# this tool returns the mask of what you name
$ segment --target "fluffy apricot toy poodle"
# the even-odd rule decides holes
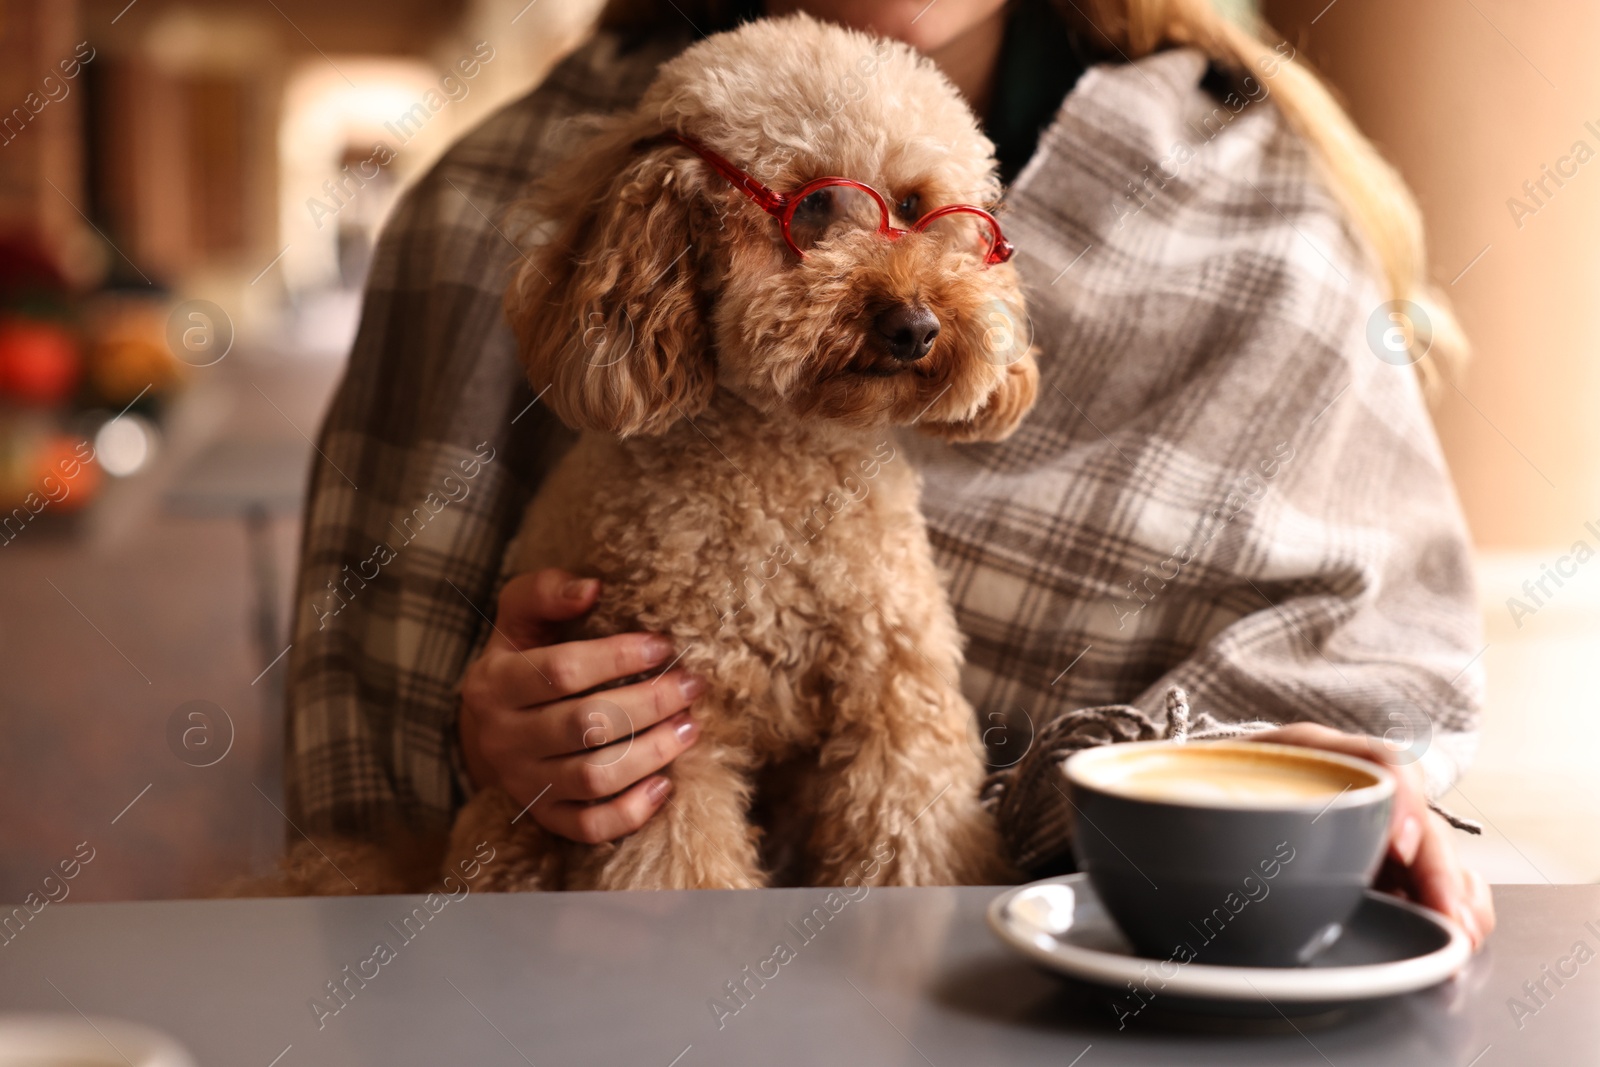
[[[577,639],[645,629],[670,636],[686,668],[709,684],[693,708],[701,739],[667,768],[673,792],[645,827],[609,845],[585,845],[551,836],[498,788],[479,791],[457,817],[451,853],[494,845],[481,887],[507,890],[756,887],[781,881],[849,885],[870,867],[880,885],[999,881],[1008,875],[995,828],[977,798],[983,767],[974,714],[958,687],[962,645],[918,508],[920,480],[895,440],[901,427],[957,442],[998,441],[1016,429],[1035,399],[1037,373],[1010,247],[990,212],[1001,194],[991,146],[962,98],[932,63],[905,46],[797,16],[751,23],[701,41],[664,65],[634,110],[598,121],[572,158],[538,183],[528,205],[546,224],[545,242],[513,280],[505,302],[534,391],[580,438],[540,487],[511,550],[517,571],[554,566],[602,580],[599,603],[568,635]],[[590,745],[627,738],[632,728],[602,691],[592,694]],[[595,750],[594,773],[603,780],[614,748]]]

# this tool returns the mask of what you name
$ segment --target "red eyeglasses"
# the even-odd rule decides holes
[[[924,214],[908,230],[890,226],[890,209],[884,197],[869,185],[841,177],[822,177],[809,182],[793,193],[777,193],[714,152],[691,139],[674,133],[667,136],[693,151],[756,204],[779,221],[784,240],[799,258],[833,233],[850,229],[872,230],[893,240],[912,232],[930,234],[947,242],[955,251],[973,256],[984,267],[1009,261],[1015,247],[1004,238],[998,221],[988,212],[973,205],[948,205]]]

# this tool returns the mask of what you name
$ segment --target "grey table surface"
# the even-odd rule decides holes
[[[1148,1017],[1123,1030],[1084,992],[1010,954],[984,926],[983,912],[995,889],[874,889],[852,902],[820,889],[593,894],[469,895],[402,924],[424,898],[399,897],[49,905],[0,949],[0,1009],[87,1013],[143,1021],[177,1036],[204,1067],[390,1064],[689,1067],[705,1064],[777,1065],[1138,1064],[1409,1065],[1600,1064],[1600,886],[1502,886],[1495,890],[1501,925],[1488,946],[1457,979],[1423,993],[1383,1001],[1334,1019],[1200,1025]],[[340,1002],[327,996],[347,967],[370,975]],[[763,985],[745,978],[745,967],[772,975]],[[743,1001],[730,997],[727,983],[744,981]]]

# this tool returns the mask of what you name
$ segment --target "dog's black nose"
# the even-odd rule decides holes
[[[896,360],[910,362],[922,359],[931,348],[940,331],[939,320],[927,307],[919,303],[896,305],[879,314],[874,324],[890,355]]]

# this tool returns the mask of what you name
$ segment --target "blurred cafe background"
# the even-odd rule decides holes
[[[316,430],[357,325],[360,292],[374,240],[394,199],[458,135],[528,88],[584,35],[599,5],[592,0],[3,0],[0,4],[0,900],[21,900],[59,858],[87,840],[97,855],[71,887],[76,900],[154,898],[200,893],[226,876],[269,865],[287,830],[281,808],[282,682],[300,508]],[[1478,548],[1490,704],[1478,762],[1448,805],[1489,825],[1463,848],[1493,882],[1600,880],[1600,679],[1600,567],[1575,545],[1600,546],[1600,169],[1585,166],[1600,147],[1600,7],[1575,1],[1271,0],[1263,15],[1321,70],[1416,190],[1430,228],[1432,277],[1453,300],[1476,349],[1472,362],[1440,384],[1433,411]],[[1532,612],[1507,607],[1551,570],[1559,574]]]

